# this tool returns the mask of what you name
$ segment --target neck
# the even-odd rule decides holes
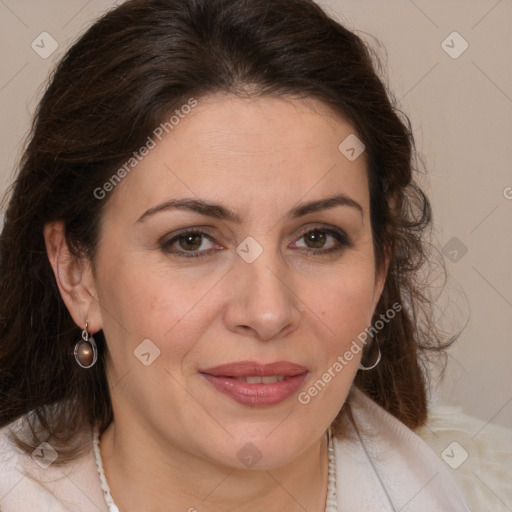
[[[113,423],[102,435],[100,447],[105,474],[115,502],[121,512],[164,510],[168,512],[201,512],[227,510],[236,510],[242,512],[270,512],[286,510],[292,512],[323,512],[325,508],[328,470],[327,439],[324,435],[286,466],[270,470],[241,470],[219,465],[170,447],[166,454],[142,432],[131,432],[129,437]]]

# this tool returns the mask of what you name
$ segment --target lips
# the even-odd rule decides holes
[[[238,378],[251,376],[266,377],[279,375],[285,377],[292,377],[307,372],[307,368],[290,362],[282,361],[266,364],[260,364],[249,361],[238,362],[222,365],[200,371],[200,373],[206,374],[214,376]]]
[[[292,363],[283,361],[267,364],[260,364],[248,361],[219,365],[199,372],[217,390],[241,404],[252,406],[266,406],[275,405],[287,399],[296,392],[308,374],[308,368]]]

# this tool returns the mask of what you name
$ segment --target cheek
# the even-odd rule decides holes
[[[334,411],[334,416],[341,409],[357,372],[360,359],[364,349],[359,337],[370,324],[374,305],[374,284],[373,273],[365,268],[350,267],[350,271],[338,272],[325,282],[320,292],[315,286],[315,293],[310,293],[307,305],[312,311],[321,313],[311,316],[314,329],[314,337],[319,341],[311,351],[312,361],[316,361],[314,374],[307,387],[298,397],[299,403],[305,405],[310,416],[319,418],[328,410]]]
[[[190,350],[206,324],[215,313],[214,305],[207,295],[218,279],[213,279],[212,275],[192,275],[188,273],[170,272],[168,268],[150,264],[146,261],[131,260],[127,258],[103,266],[101,275],[98,275],[98,291],[103,311],[104,332],[109,342],[109,350],[117,356],[115,361],[121,361],[126,353],[130,354],[143,340],[150,339],[166,355],[166,359],[177,362]]]
[[[317,314],[319,328],[323,328],[328,331],[337,345],[343,344],[353,338],[370,325],[375,303],[375,285],[373,271],[362,267],[358,268],[351,266],[331,275],[328,279],[324,279],[322,283],[315,283],[305,295],[308,299],[304,301],[310,309]]]

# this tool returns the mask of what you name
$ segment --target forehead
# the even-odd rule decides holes
[[[218,94],[197,100],[197,105],[187,114],[181,116],[160,140],[153,136],[154,144],[117,188],[111,202],[116,209],[130,207],[140,210],[152,207],[154,202],[180,196],[195,196],[204,199],[228,201],[231,206],[242,211],[256,202],[275,209],[277,204],[295,204],[303,198],[310,200],[340,192],[353,196],[365,206],[368,200],[368,192],[365,153],[351,162],[339,149],[340,144],[355,133],[351,125],[319,101],[311,99],[261,97],[250,99]]]

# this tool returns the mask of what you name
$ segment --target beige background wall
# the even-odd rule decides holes
[[[389,84],[412,121],[419,150],[423,153],[430,178],[426,186],[433,203],[437,237],[446,254],[450,277],[448,293],[440,299],[440,310],[450,303],[459,314],[447,317],[448,324],[457,327],[469,320],[463,335],[451,350],[446,380],[436,392],[436,399],[452,404],[461,404],[469,412],[483,419],[512,427],[512,341],[509,324],[512,314],[512,282],[510,268],[512,249],[512,81],[511,43],[512,2],[508,0],[323,0],[322,4],[350,27],[371,41],[365,33],[375,35],[387,51]],[[0,104],[1,108],[0,187],[3,192],[13,176],[14,163],[19,156],[21,144],[50,68],[76,36],[96,17],[116,2],[101,0],[0,0]],[[53,43],[48,35],[37,37],[45,31],[59,44],[57,50],[45,60],[30,46],[33,42],[38,53],[50,52]]]

